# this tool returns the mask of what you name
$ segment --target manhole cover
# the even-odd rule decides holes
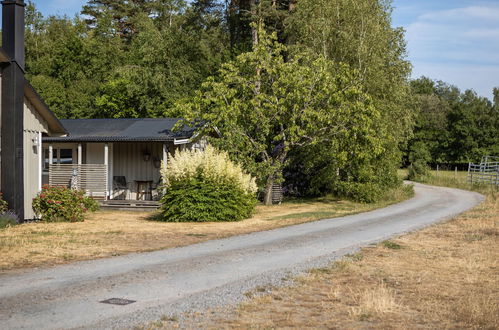
[[[100,303],[112,304],[117,305],[127,305],[135,302],[137,301],[125,299],[119,298],[111,298],[106,300],[100,301]]]

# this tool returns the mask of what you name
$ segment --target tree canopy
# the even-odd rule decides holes
[[[391,0],[88,0],[80,14],[72,18],[56,16],[43,17],[29,0],[26,13],[26,66],[28,77],[53,111],[61,118],[185,117],[190,120],[203,120],[218,128],[223,137],[211,141],[256,176],[262,191],[268,191],[273,182],[282,183],[290,195],[320,195],[330,193],[366,201],[378,200],[387,189],[400,183],[396,171],[401,164],[416,162],[463,163],[486,154],[498,154],[499,108],[499,88],[495,89],[493,103],[471,91],[460,92],[456,87],[426,78],[410,80],[411,66],[407,59],[404,31],[391,25]]]
[[[380,154],[381,144],[374,131],[375,123],[379,117],[379,112],[372,106],[369,96],[363,93],[354,71],[345,65],[339,65],[320,57],[306,64],[309,59],[297,56],[288,61],[283,60],[286,47],[277,42],[276,32],[269,36],[260,27],[259,40],[251,52],[241,54],[234,60],[223,65],[217,78],[212,78],[205,82],[194,98],[183,106],[183,111],[191,120],[200,119],[219,129],[223,137],[213,140],[214,144],[226,150],[232,151],[232,155],[241,162],[260,180],[268,198],[274,182],[282,179],[282,172],[289,159],[289,155],[298,148],[305,148],[322,144],[335,144],[339,141],[352,146],[351,152],[357,152],[360,156],[368,153]],[[362,143],[362,148],[354,149]]]
[[[411,82],[411,87],[415,96],[416,112],[416,123],[413,137],[410,141],[406,155],[409,162],[420,159],[427,163],[440,163],[457,165],[472,162],[477,162],[485,155],[499,155],[499,111],[497,99],[498,88],[494,89],[495,97],[495,104],[483,97],[478,96],[473,90],[467,90],[462,92],[456,87],[440,81],[434,81],[426,77],[422,77]]]

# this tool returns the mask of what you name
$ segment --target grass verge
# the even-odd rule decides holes
[[[297,279],[295,286],[275,289],[270,293],[253,298],[234,309],[206,317],[186,315],[181,322],[163,321],[154,326],[161,328],[168,328],[179,326],[189,328],[241,328],[261,329],[284,328],[330,328],[409,329],[418,328],[459,329],[463,328],[482,329],[497,329],[499,322],[499,223],[499,192],[493,187],[470,187],[487,193],[486,201],[477,207],[449,221],[363,249],[357,254],[346,257],[325,268],[311,270],[308,275]],[[431,180],[449,186],[452,178],[439,181],[438,177]],[[460,182],[457,187],[464,188],[465,183]]]
[[[101,211],[88,215],[85,221],[80,223],[31,223],[0,229],[0,272],[23,267],[46,266],[74,261],[113,256],[134,252],[143,252],[188,245],[204,241],[282,227],[320,219],[342,216],[367,211],[405,200],[413,195],[412,187],[405,186],[392,191],[380,202],[373,204],[364,204],[331,198],[307,199],[294,200],[273,206],[258,206],[255,214],[252,218],[237,222],[189,223],[165,223],[150,220],[152,213],[143,213],[116,211]]]

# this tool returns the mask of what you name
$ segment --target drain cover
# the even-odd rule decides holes
[[[117,305],[127,305],[135,302],[137,301],[125,299],[119,298],[111,298],[106,300],[100,301],[100,303],[112,304]]]

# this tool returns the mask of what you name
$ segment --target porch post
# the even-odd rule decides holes
[[[52,144],[49,144],[49,165],[52,165],[53,163],[53,148]]]
[[[109,183],[108,176],[109,170],[108,166],[109,162],[109,147],[108,143],[105,143],[104,146],[104,163],[106,170],[106,200],[109,196]]]
[[[78,165],[81,165],[82,163],[82,144],[80,143],[78,144],[77,157],[77,161]]]
[[[164,169],[166,169],[168,160],[168,151],[167,144],[165,143],[163,143],[163,165]]]
[[[43,150],[42,145],[42,133],[40,132],[38,132],[38,143],[37,150],[39,158],[38,174],[38,190],[41,191],[42,187],[42,175],[43,171],[42,168],[42,164],[44,160]]]

